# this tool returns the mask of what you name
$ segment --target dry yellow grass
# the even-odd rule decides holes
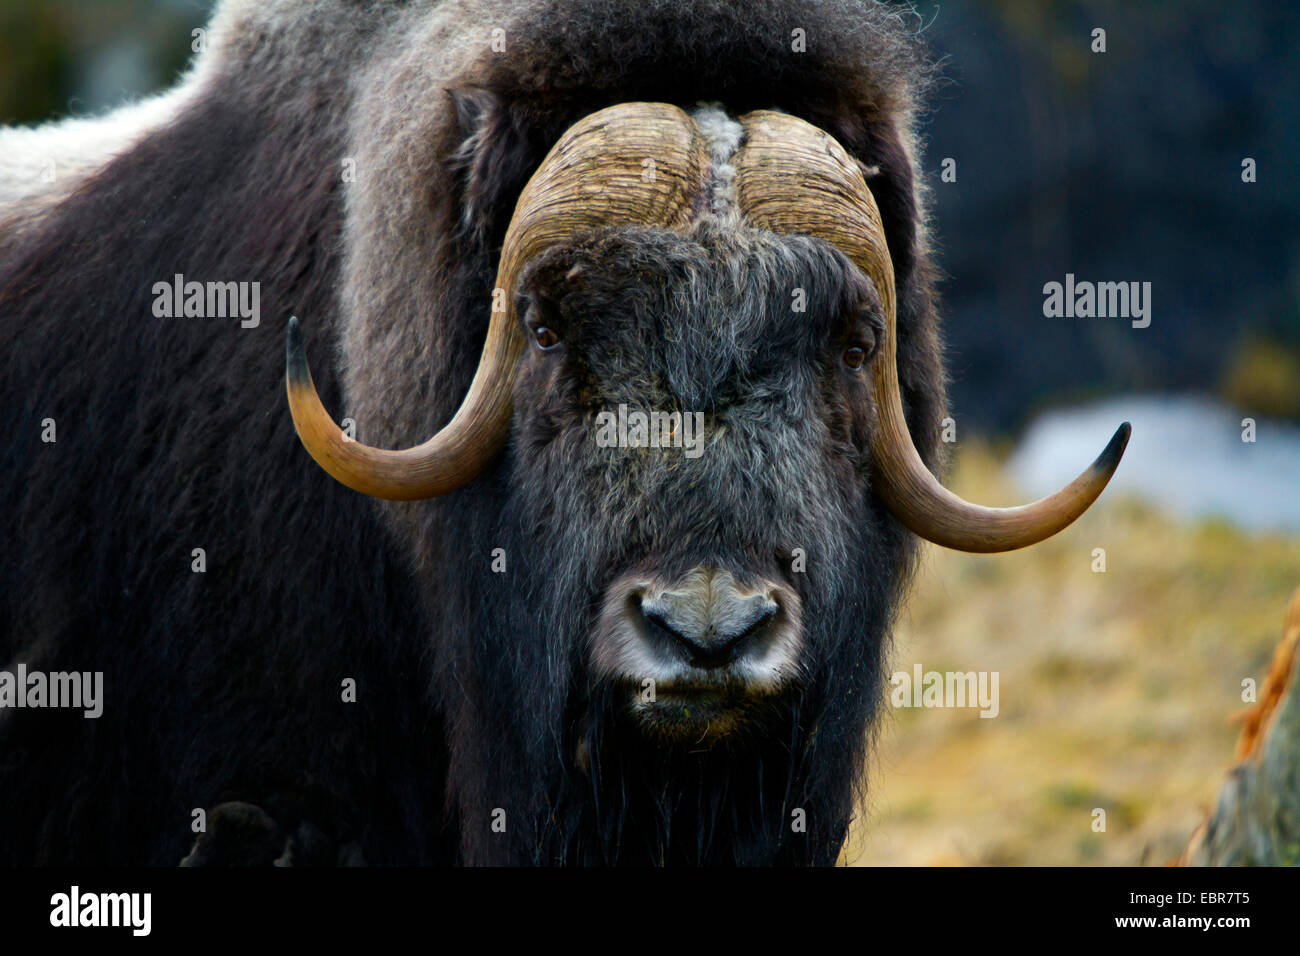
[[[1218,522],[1183,524],[1143,502],[1107,495],[1071,528],[1035,548],[1000,556],[971,556],[929,548],[912,597],[900,616],[890,670],[998,671],[1001,713],[983,720],[976,709],[885,709],[869,794],[841,860],[854,865],[1083,864],[1162,864],[1179,855],[1215,794],[1232,757],[1237,728],[1228,718],[1243,708],[1243,679],[1263,681],[1290,594],[1300,582],[1300,537],[1248,535]],[[1018,502],[989,449],[976,447],[959,454],[952,484],[959,493],[992,505]],[[1106,549],[1106,572],[1093,572],[1094,548]],[[1093,832],[1094,808],[1106,810],[1106,832]]]

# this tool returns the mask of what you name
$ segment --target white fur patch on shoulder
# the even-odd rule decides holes
[[[730,160],[743,142],[744,130],[740,123],[726,112],[719,103],[699,104],[692,116],[699,131],[709,145],[712,162],[712,174],[709,186],[708,207],[715,216],[727,218],[738,217],[736,206],[737,199],[735,185],[736,171]]]
[[[101,117],[68,119],[31,127],[0,128],[0,154],[7,159],[0,167],[0,204],[36,198],[45,193],[64,193],[76,183],[134,145],[148,132],[166,123],[188,98],[189,87],[180,87],[169,92],[115,110]]]
[[[238,34],[245,21],[262,12],[256,0],[227,0],[219,5],[207,27],[208,51],[196,57],[186,75],[170,90],[114,109],[100,116],[67,118],[29,127],[0,127],[0,208],[0,219],[42,211],[72,192],[81,181],[136,145],[147,135],[173,120],[187,104],[198,97],[220,56],[219,48]]]

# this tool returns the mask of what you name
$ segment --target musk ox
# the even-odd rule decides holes
[[[921,539],[977,552],[1024,547],[1066,526],[1099,495],[1122,454],[1126,427],[1080,479],[1051,499],[1006,511],[967,505],[937,483],[945,398],[914,118],[930,69],[911,22],[891,8],[849,0],[441,0],[226,0],[188,77],[174,92],[98,121],[0,133],[0,320],[5,344],[0,399],[11,424],[1,471],[0,664],[32,673],[103,674],[102,716],[38,706],[0,708],[0,863],[833,863],[859,795],[888,634]]]

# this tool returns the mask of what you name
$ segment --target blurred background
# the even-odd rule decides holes
[[[1080,472],[1124,419],[1135,429],[1125,460],[1103,500],[1069,531],[1027,552],[983,558],[928,549],[916,593],[903,612],[893,658],[896,670],[999,671],[1001,703],[997,719],[980,719],[974,709],[891,709],[881,732],[872,791],[843,859],[852,863],[1162,863],[1179,854],[1230,765],[1243,680],[1263,678],[1288,597],[1300,582],[1300,66],[1300,6],[1262,1],[916,0],[913,20],[943,62],[923,131],[942,286],[955,431],[953,487],[988,504],[1010,504],[1054,490]],[[191,30],[207,22],[207,0],[5,0],[0,9],[0,123],[32,123],[100,111],[171,85],[190,58]],[[1135,329],[1127,318],[1046,318],[1044,284],[1075,281],[1150,283],[1150,326]],[[1107,810],[1106,832],[1092,829],[1096,808]],[[1097,28],[1105,29],[1105,52],[1093,52]]]

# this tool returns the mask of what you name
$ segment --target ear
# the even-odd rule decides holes
[[[460,131],[461,145],[450,158],[460,188],[461,226],[467,236],[481,244],[484,251],[499,248],[519,194],[531,173],[541,161],[527,122],[496,93],[484,87],[464,86],[446,89]]]
[[[492,112],[499,108],[499,99],[493,92],[483,87],[473,86],[463,86],[444,89],[452,105],[463,142],[482,130],[485,121]]]

